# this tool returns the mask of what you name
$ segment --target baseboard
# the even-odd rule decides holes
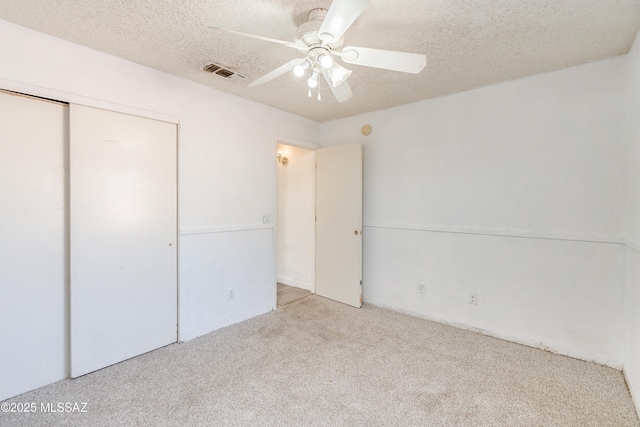
[[[307,290],[313,293],[315,293],[314,284],[300,281],[293,279],[281,277],[277,278],[278,283],[281,283],[286,285],[295,287]]]
[[[633,403],[634,403],[637,415],[640,420],[640,402],[638,399],[638,395],[635,394],[630,381],[629,380],[626,370],[625,371],[623,367],[623,373],[625,381],[631,395]]]
[[[491,337],[537,349],[564,356],[579,360],[597,364],[603,366],[622,371],[622,364],[615,364],[600,360],[590,358],[582,357],[578,355],[548,346],[543,343],[536,343],[530,342],[513,337],[474,327],[463,324],[448,321],[444,319],[433,317],[420,313],[385,305],[375,304],[365,300],[364,303],[372,306],[389,310],[441,324]]]

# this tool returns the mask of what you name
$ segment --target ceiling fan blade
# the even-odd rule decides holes
[[[407,73],[418,74],[426,65],[426,56],[422,54],[369,48],[363,47],[348,46],[343,48],[341,52],[332,52],[341,57],[342,61],[353,64],[403,72]]]
[[[211,29],[223,31],[247,37],[256,39],[270,42],[279,44],[296,49],[300,50],[301,48],[306,50],[306,46],[276,39],[260,36],[242,32],[222,28],[218,27],[208,27]]]
[[[329,70],[323,68],[322,71],[324,77],[333,94],[338,102],[345,102],[353,97],[353,93],[350,87],[346,81],[334,88],[329,74]]]
[[[306,59],[304,58],[297,58],[275,69],[249,84],[248,87],[254,87],[262,85],[271,81],[278,77],[282,76],[293,69],[296,65],[304,63]]]
[[[329,8],[326,16],[318,32],[320,37],[324,42],[331,43],[336,41],[342,37],[347,30],[368,5],[369,0],[334,0]]]

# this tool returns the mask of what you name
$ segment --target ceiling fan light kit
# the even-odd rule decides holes
[[[318,72],[316,71],[314,71],[307,81],[309,88],[311,88],[312,89],[317,87],[318,85]]]
[[[335,63],[331,68],[330,73],[330,79],[332,83],[334,88],[337,87],[346,82],[347,78],[352,74],[352,71],[347,69],[343,67],[339,64]]]
[[[307,69],[309,68],[309,64],[305,60],[305,63],[296,65],[293,70],[295,76],[297,77],[301,77],[305,74]]]
[[[344,34],[368,5],[369,0],[334,0],[329,9],[316,8],[310,11],[308,20],[299,26],[293,43],[266,37],[213,27],[212,28],[293,48],[306,55],[302,58],[297,58],[275,69],[251,83],[249,87],[261,86],[291,71],[297,77],[301,78],[308,74],[307,85],[309,89],[308,94],[311,98],[311,89],[318,88],[317,101],[321,101],[318,76],[322,74],[337,101],[345,102],[352,98],[353,93],[347,82],[352,70],[346,68],[337,62],[336,57],[345,63],[415,74],[419,73],[426,65],[426,56],[421,54],[352,46],[344,47]]]
[[[318,60],[322,68],[330,68],[333,64],[333,58],[329,55],[331,54],[324,53],[318,56]]]

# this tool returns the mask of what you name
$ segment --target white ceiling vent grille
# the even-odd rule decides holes
[[[208,62],[202,66],[201,70],[208,73],[213,74],[226,80],[239,82],[245,80],[246,78],[245,76],[233,71],[228,68],[216,63],[212,62]]]

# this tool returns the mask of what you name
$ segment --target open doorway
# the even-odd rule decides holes
[[[277,267],[277,307],[281,306],[303,298],[315,292],[315,150],[277,143]]]
[[[289,302],[314,294],[360,308],[362,304],[362,144],[358,141],[353,142],[319,148],[303,143],[292,145],[281,142],[276,143],[277,162],[276,167],[277,186],[276,193],[276,232],[274,242],[276,253],[276,308],[279,304],[277,296],[294,295],[280,303]]]

